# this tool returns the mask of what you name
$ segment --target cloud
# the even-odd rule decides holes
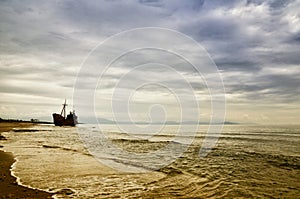
[[[0,96],[5,98],[1,106],[13,106],[21,103],[31,95],[34,103],[39,104],[40,99],[49,99],[49,107],[66,97],[71,98],[74,83],[81,64],[91,49],[106,38],[122,31],[138,27],[153,26],[173,29],[181,32],[191,37],[204,46],[218,67],[223,76],[230,103],[250,104],[255,100],[276,104],[287,103],[294,106],[299,106],[299,78],[300,64],[299,51],[300,31],[299,0],[289,0],[285,1],[277,0],[226,0],[222,1],[214,0],[169,1],[165,0],[95,1],[88,0],[70,1],[41,1],[29,0],[21,1],[0,1],[0,69],[1,75]],[[145,57],[158,56],[149,52],[140,52],[133,62],[128,58],[108,72],[105,78],[105,89],[111,89],[122,74],[131,69],[135,63],[142,63]],[[187,65],[165,56],[173,68],[186,76],[192,83],[195,92],[201,94],[205,88],[200,79],[193,79],[196,72]],[[184,89],[178,80],[162,67],[160,71],[149,68],[146,79],[169,77],[169,83],[183,93]],[[87,82],[79,89],[89,89],[89,80],[95,77],[95,73],[91,71],[85,74]],[[140,81],[143,74],[140,70],[139,77],[132,77],[128,83],[129,88]],[[154,87],[147,89],[158,93],[166,91]],[[9,96],[18,95],[17,99],[10,102]],[[106,52],[108,56],[114,49],[110,48]],[[187,51],[193,49],[183,48]],[[154,34],[149,36],[155,38]]]

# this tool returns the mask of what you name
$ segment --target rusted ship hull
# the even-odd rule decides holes
[[[61,111],[61,114],[54,113],[52,114],[53,118],[53,119],[55,126],[76,126],[77,122],[77,117],[74,110],[71,112],[66,116],[66,105],[67,107],[66,99],[63,105],[62,103],[63,107]]]
[[[53,115],[53,119],[55,126],[76,126],[77,123],[76,118],[73,117],[75,116],[64,118],[62,115],[54,113]]]

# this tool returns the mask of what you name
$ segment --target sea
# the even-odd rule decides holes
[[[39,125],[23,129],[17,128],[3,134],[8,140],[0,142],[5,151],[14,153],[16,160],[11,169],[12,174],[16,177],[19,184],[29,187],[47,191],[55,194],[53,198],[195,198],[300,198],[300,125],[224,125],[221,133],[213,135],[207,133],[209,126],[205,125],[199,125],[195,133],[189,132],[189,126],[184,127],[183,133],[178,134],[179,125],[167,125],[158,133],[152,133],[146,126],[142,132],[135,131],[133,126],[129,133],[113,125],[80,124],[76,127],[58,127],[50,125]],[[206,156],[201,156],[200,152],[209,136],[213,138],[215,142],[209,145]]]

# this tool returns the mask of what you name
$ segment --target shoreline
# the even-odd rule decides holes
[[[36,199],[52,198],[52,194],[48,192],[39,190],[38,189],[30,188],[21,185],[17,182],[17,178],[13,175],[12,174],[11,170],[12,166],[16,163],[16,160],[12,153],[3,151],[0,147],[0,198],[38,198]],[[6,132],[11,130],[14,128],[18,128],[29,127],[35,125],[34,123],[11,122],[1,122],[0,125],[0,135],[1,139],[0,140],[5,140],[5,137],[1,136],[1,132]]]

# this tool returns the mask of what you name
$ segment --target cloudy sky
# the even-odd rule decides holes
[[[78,73],[85,64],[82,64],[88,55],[99,43],[112,36],[121,32],[136,28],[151,27],[159,27],[177,31],[193,39],[203,46],[217,67],[223,79],[226,99],[226,120],[235,122],[276,124],[283,123],[298,123],[300,114],[300,0],[189,0],[185,1],[177,0],[170,1],[158,0],[108,0],[104,1],[88,0],[56,0],[51,1],[25,0],[21,1],[9,0],[0,0],[0,7],[0,117],[25,119],[36,118],[51,121],[51,113],[60,111],[61,104],[65,98],[72,104],[74,87]],[[131,108],[131,117],[139,121],[148,120],[152,116],[154,121],[167,120],[178,121],[181,111],[173,91],[182,94],[186,89],[179,80],[183,74],[193,88],[197,101],[201,105],[200,114],[206,122],[210,117],[208,91],[202,78],[196,74],[187,63],[181,63],[179,58],[176,62],[167,54],[143,50],[118,61],[100,80],[102,85],[95,90],[96,112],[98,117],[112,119],[115,114],[125,114],[123,109],[118,107],[112,110],[110,106],[112,100],[122,100],[121,94],[126,92],[129,87],[136,88],[137,92],[129,98],[134,102]],[[133,69],[136,64],[147,64],[136,60],[146,57],[156,57],[159,55],[164,65],[167,59],[171,68],[162,67],[159,63],[149,65],[145,68],[136,68],[135,75],[127,75],[126,82],[119,86],[118,95],[111,95],[121,77]],[[116,42],[107,49],[102,56],[107,57],[118,48],[135,42],[136,38],[130,37],[124,42]],[[164,77],[171,89],[158,83],[141,85],[143,79],[161,79]],[[96,75],[92,70],[83,74],[86,80]],[[81,84],[80,90],[89,93],[93,89]],[[86,119],[89,114],[78,111],[79,118]],[[194,118],[185,118],[186,122]],[[191,104],[188,108],[194,109]]]

